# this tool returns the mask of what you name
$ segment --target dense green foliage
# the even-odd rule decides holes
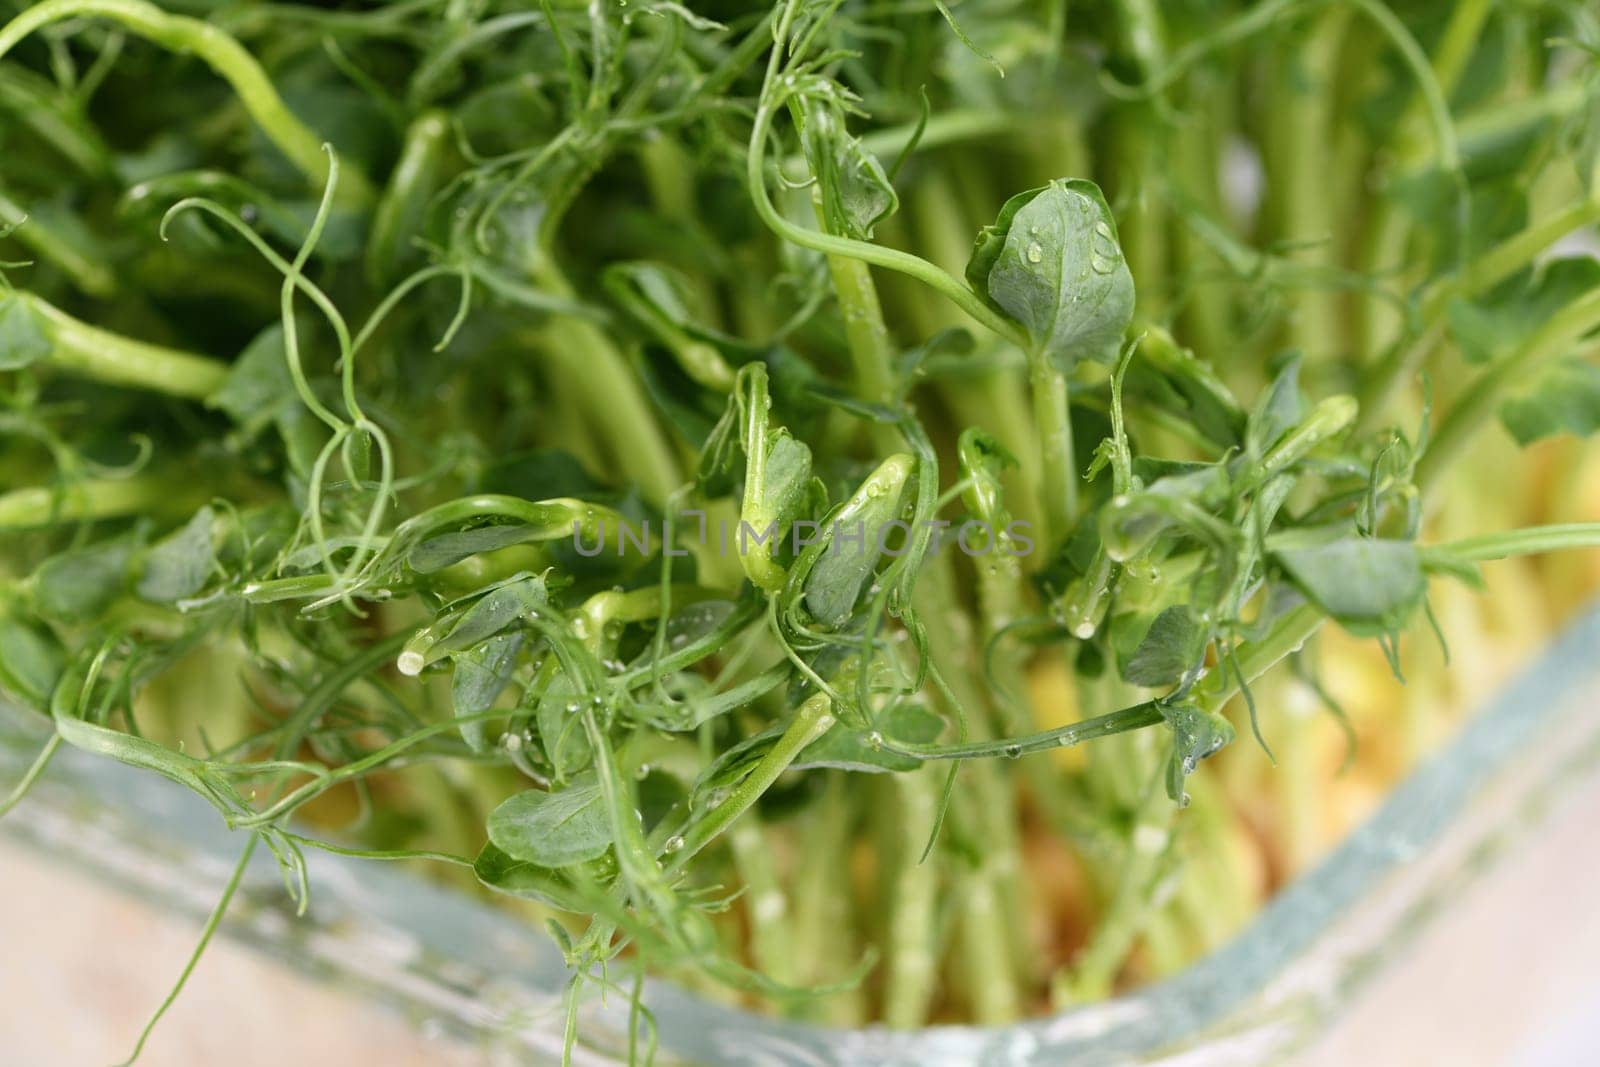
[[[1249,685],[1333,621],[1388,651],[1424,612],[1432,575],[1473,581],[1477,560],[1600,542],[1592,526],[1509,531],[1453,546],[1418,544],[1457,461],[1500,417],[1520,441],[1600,429],[1600,266],[1544,253],[1600,218],[1600,19],[1583,3],[1145,2],[783,3],[439,0],[333,4],[49,0],[0,4],[0,259],[0,690],[55,723],[53,741],[106,755],[179,781],[275,855],[300,900],[312,802],[354,796],[355,822],[320,829],[374,856],[460,863],[484,885],[570,915],[551,928],[580,978],[619,958],[750,993],[801,1017],[920,1026],[936,1011],[990,1021],[1107,992],[1140,941],[1199,952],[1231,928],[1228,880],[1190,859],[1228,815],[1214,797],[1181,814],[1200,763],[1257,721]],[[1082,953],[1052,975],[1029,929],[1021,840],[1025,820],[1070,843],[1092,885],[1096,922]],[[1071,666],[1078,715],[1030,703],[1028,675],[1046,661]],[[1083,762],[1035,755],[1094,739]],[[875,908],[852,911],[862,881],[878,886]]]

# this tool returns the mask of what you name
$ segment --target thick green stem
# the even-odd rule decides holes
[[[854,899],[851,893],[841,891],[841,882],[847,884],[855,818],[855,792],[844,771],[834,773],[817,803],[807,815],[808,823],[799,849],[804,861],[799,865],[793,897],[794,919],[793,942],[805,950],[800,980],[812,984],[830,982],[854,965]],[[815,999],[794,1001],[791,1009],[800,1016],[838,1026],[858,1026],[866,1019],[861,988],[853,987]]]
[[[1156,887],[1160,861],[1168,845],[1175,807],[1156,784],[1148,788],[1129,836],[1115,892],[1089,943],[1074,962],[1069,976],[1057,989],[1069,1003],[1103,999],[1111,994],[1113,983],[1134,944],[1155,914],[1150,897]]]
[[[635,483],[652,504],[662,505],[683,480],[672,442],[661,429],[655,412],[636,375],[608,336],[591,321],[567,315],[552,316],[542,331],[545,352],[559,366],[566,381],[581,393],[588,416],[603,430],[602,438],[612,461],[626,478]],[[572,298],[571,288],[551,264],[538,277],[544,288],[564,299]]]
[[[835,722],[828,696],[819,693],[802,704],[784,733],[760,761],[719,804],[691,825],[683,835],[683,844],[671,857],[670,871],[680,871],[689,860],[725,830],[766,792],[805,747],[823,735]]]
[[[1042,496],[1040,507],[1044,520],[1042,543],[1051,549],[1070,532],[1078,514],[1078,479],[1071,422],[1069,388],[1066,376],[1040,354],[1031,358],[1031,380],[1035,417],[1040,440]]]
[[[1429,548],[1428,553],[1443,553],[1456,560],[1475,562],[1499,560],[1520,556],[1545,554],[1549,552],[1600,548],[1600,523],[1590,522],[1539,526],[1500,532],[1462,539]]]
[[[893,776],[899,816],[894,825],[896,843],[887,899],[889,915],[883,1020],[888,1027],[908,1030],[924,1026],[937,985],[936,920],[939,865],[934,862],[920,863],[920,844],[931,832],[938,804],[940,775],[935,768],[927,767]]]
[[[441,179],[445,154],[450,150],[451,126],[449,116],[442,111],[427,111],[416,118],[407,129],[400,157],[374,210],[365,257],[365,266],[369,278],[381,282],[393,276],[397,266],[410,250],[409,243],[421,230],[428,201],[436,192]]]
[[[219,388],[228,375],[228,366],[210,358],[123,337],[78,321],[32,293],[17,291],[12,296],[44,321],[46,334],[53,346],[48,363],[64,371],[109,384],[149,389],[185,398],[203,399]]]
[[[1475,435],[1493,416],[1499,404],[1515,386],[1525,382],[1547,362],[1572,351],[1584,335],[1600,327],[1600,290],[1574,301],[1548,319],[1536,333],[1481,374],[1471,384],[1446,415],[1417,466],[1416,483],[1425,495],[1437,489],[1441,475],[1460,458]]]
[[[1549,246],[1571,232],[1600,221],[1600,194],[1572,205],[1546,219],[1534,223],[1477,258],[1456,280],[1441,286],[1426,297],[1421,312],[1422,328],[1412,340],[1391,347],[1382,360],[1366,374],[1360,394],[1362,430],[1375,427],[1398,390],[1414,375],[1430,351],[1441,342],[1445,333],[1444,316],[1452,299],[1478,296],[1530,263]]]
[[[844,322],[846,338],[853,365],[858,391],[863,399],[879,404],[893,404],[895,397],[895,384],[892,366],[894,347],[886,326],[869,268],[861,260],[840,256],[828,256],[827,260]]]
[[[798,962],[792,933],[788,899],[779,880],[774,860],[772,842],[753,813],[747,814],[728,830],[727,839],[744,891],[742,900],[748,910],[751,952],[758,968],[774,980],[788,984],[794,981]]]
[[[1330,153],[1334,139],[1333,110],[1338,61],[1350,12],[1343,8],[1333,8],[1318,17],[1301,46],[1287,49],[1278,58],[1279,69],[1272,118],[1272,150],[1267,156],[1273,172],[1267,188],[1273,193],[1274,227],[1278,240],[1286,247],[1315,247],[1318,262],[1332,266],[1334,225],[1327,191]],[[1327,286],[1311,286],[1296,294],[1286,326],[1288,344],[1312,356],[1323,357],[1339,347],[1338,294]]]
[[[135,477],[125,479],[76,481],[60,488],[32,487],[14,490],[0,495],[0,531],[97,520],[147,512],[153,509],[178,511],[192,509],[193,496],[186,493],[175,494],[169,480],[148,477]]]

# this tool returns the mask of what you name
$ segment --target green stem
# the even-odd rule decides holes
[[[1600,220],[1600,194],[1570,206],[1544,220],[1536,222],[1477,258],[1459,277],[1427,295],[1421,313],[1422,327],[1412,341],[1392,346],[1380,363],[1367,372],[1360,394],[1362,430],[1373,428],[1400,387],[1408,381],[1432,349],[1445,337],[1444,316],[1452,299],[1473,297],[1490,289],[1533,261],[1542,251],[1566,235]]]
[[[141,1032],[129,1057],[120,1067],[125,1067],[137,1061],[154,1028],[178,997],[216,932],[243,878],[260,838],[259,834],[252,833],[219,898],[202,929],[201,936],[174,985]]]
[[[742,901],[748,910],[751,952],[758,968],[774,980],[787,984],[793,982],[798,963],[792,933],[788,899],[779,881],[775,865],[772,844],[756,816],[750,812],[729,829],[727,839],[743,890]]]
[[[1538,526],[1476,536],[1430,547],[1426,553],[1443,553],[1456,560],[1477,562],[1499,560],[1518,556],[1535,555],[1556,551],[1600,548],[1600,523],[1589,522]]]
[[[882,749],[908,758],[926,761],[994,757],[1013,758],[1077,744],[1157,724],[1164,720],[1157,701],[1151,700],[1103,715],[1073,723],[1051,730],[1012,738],[937,745],[916,745],[886,740],[882,742]]]
[[[1044,521],[1043,544],[1052,548],[1068,534],[1076,520],[1078,511],[1078,481],[1070,409],[1070,392],[1066,376],[1040,354],[1030,358],[1033,404],[1040,441],[1042,481],[1042,497],[1040,508]]]
[[[840,256],[828,256],[827,260],[844,322],[847,344],[852,360],[858,391],[863,399],[879,404],[892,404],[895,399],[895,383],[892,365],[894,346],[888,332],[869,268],[861,260]],[[888,447],[892,450],[894,443],[892,438]]]
[[[1477,35],[1476,30],[1487,11],[1485,0],[1469,0],[1456,6],[1445,34],[1443,51],[1432,63],[1403,22],[1379,0],[1345,0],[1375,25],[1400,55],[1412,74],[1421,98],[1409,95],[1405,111],[1392,127],[1402,140],[1398,150],[1404,158],[1413,155],[1411,132],[1424,115],[1433,127],[1433,139],[1440,169],[1455,179],[1461,195],[1467,187],[1460,167],[1460,149],[1447,101],[1448,88],[1459,74],[1459,48],[1470,48]],[[1361,266],[1366,274],[1378,274],[1391,269],[1401,259],[1411,234],[1410,222],[1393,197],[1379,197],[1375,203]],[[1390,306],[1376,298],[1366,303],[1359,342],[1368,352],[1382,347],[1382,333],[1393,327],[1393,317],[1384,317]]]
[[[1000,886],[985,865],[971,873],[961,890],[963,894],[961,919],[962,959],[975,1021],[982,1025],[1001,1025],[1015,1021],[1021,1015],[1020,995],[1005,931],[1008,923],[1015,923],[1019,916],[1010,913],[998,893]]]
[[[1459,459],[1477,432],[1494,414],[1501,400],[1517,385],[1527,381],[1547,362],[1571,351],[1584,335],[1600,327],[1600,289],[1569,304],[1546,321],[1536,333],[1477,377],[1447,413],[1417,466],[1416,483],[1425,496],[1437,488],[1441,475]]]
[[[889,920],[883,1016],[886,1026],[898,1029],[912,1029],[924,1026],[937,984],[936,921],[938,866],[934,863],[920,863],[920,844],[931,832],[938,804],[940,776],[934,768],[926,767],[893,776],[899,818],[893,824],[894,865],[890,872],[888,896]]]
[[[788,37],[798,5],[796,0],[787,0],[775,31],[762,96],[754,118],[747,155],[746,182],[757,214],[774,233],[792,243],[829,255],[849,258],[904,273],[940,291],[976,321],[1023,348],[1027,339],[1018,326],[999,315],[966,285],[931,262],[906,252],[803,228],[783,217],[773,204],[766,186],[765,156],[775,114],[784,106],[783,100],[773,98],[789,43]]]
[[[449,116],[442,111],[428,111],[417,117],[407,129],[400,157],[393,169],[386,187],[374,210],[365,258],[365,267],[369,278],[380,282],[392,276],[397,265],[408,254],[410,240],[421,228],[427,203],[437,190],[445,154],[450,148],[451,126]]]
[[[62,737],[58,733],[51,736],[39,754],[15,786],[0,802],[0,818],[4,817],[24,798],[38,778],[43,772],[62,743]]]
[[[543,330],[545,353],[559,365],[567,382],[577,387],[590,418],[603,429],[603,438],[611,457],[625,477],[637,484],[648,501],[659,507],[683,481],[672,442],[661,429],[654,410],[631,366],[607,335],[592,322],[570,316],[553,316]],[[564,299],[572,299],[572,290],[563,276],[548,261],[537,278],[544,288]]]
[[[1331,267],[1335,250],[1331,245],[1335,230],[1328,193],[1329,155],[1334,139],[1333,111],[1338,60],[1350,14],[1347,9],[1333,8],[1317,18],[1304,42],[1278,56],[1277,106],[1271,109],[1273,148],[1268,157],[1277,178],[1267,188],[1277,191],[1275,231],[1285,247],[1316,247],[1316,260]],[[1328,287],[1312,286],[1298,293],[1286,324],[1288,344],[1310,355],[1323,356],[1339,347],[1338,293]]]
[[[83,323],[31,293],[16,290],[12,295],[46,323],[46,332],[53,345],[49,361],[55,368],[110,384],[150,389],[180,397],[203,399],[218,389],[228,376],[228,366],[209,358],[123,337]]]
[[[33,487],[14,490],[0,495],[0,530],[32,528],[64,523],[91,521],[147,512],[154,508],[180,510],[187,505],[188,497],[175,501],[172,485],[164,480],[142,477],[124,479],[77,481],[61,488]]]
[[[801,981],[813,984],[824,983],[853,966],[854,903],[852,894],[838,891],[841,872],[848,870],[854,830],[854,791],[844,772],[833,772],[819,800],[806,817],[808,823],[801,840],[800,855],[806,858],[800,866],[793,898],[794,913],[793,940],[806,951]],[[837,1026],[860,1026],[865,1017],[860,988],[851,988],[818,998],[793,1001],[792,1010],[798,1015]]]
[[[835,722],[828,696],[818,693],[802,704],[787,728],[770,750],[727,796],[723,801],[690,826],[683,835],[683,845],[672,855],[669,870],[675,872],[683,868],[688,860],[704,848],[756,802],[789,766],[804,748],[827,732]]]
[[[1159,864],[1168,844],[1175,807],[1159,787],[1159,776],[1152,777],[1125,846],[1124,859],[1113,898],[1089,942],[1073,965],[1065,990],[1069,1001],[1078,1002],[1103,999],[1110,995],[1114,981],[1133,946],[1155,914],[1150,898],[1156,887]]]

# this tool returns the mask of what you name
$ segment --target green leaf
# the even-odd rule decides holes
[[[609,849],[611,842],[610,824],[598,782],[591,774],[575,780],[559,791],[528,790],[511,797],[490,812],[487,824],[489,840],[512,858],[544,867],[560,868],[598,858]]]
[[[1528,197],[1523,176],[1492,177],[1473,181],[1465,191],[1466,219],[1462,219],[1462,189],[1454,176],[1436,168],[1396,181],[1389,191],[1411,212],[1431,239],[1432,265],[1437,272],[1459,268],[1458,255],[1463,254],[1469,258],[1488,249],[1525,228],[1529,219]]]
[[[673,732],[686,732],[723,715],[750,706],[754,701],[775,688],[785,680],[788,669],[786,663],[777,669],[770,670],[721,692],[716,692],[709,681],[697,674],[687,672],[674,676],[668,684],[674,703],[653,703],[642,709],[645,721],[660,729]]]
[[[548,759],[559,776],[569,775],[589,764],[593,757],[591,745],[578,715],[580,707],[567,676],[563,674],[556,677],[540,695],[535,713],[540,739]]]
[[[525,642],[525,635],[520,633],[496,635],[473,648],[454,655],[451,693],[454,712],[457,718],[465,718],[487,712],[511,680],[517,657]],[[459,728],[463,738],[474,751],[483,752],[489,748],[485,735],[485,722],[462,722]]]
[[[521,898],[530,899],[562,911],[587,914],[592,908],[591,895],[583,892],[580,881],[572,877],[573,869],[558,871],[513,857],[490,842],[483,846],[474,862],[474,874],[483,885],[496,891]],[[602,887],[614,877],[614,866],[600,860],[582,871],[596,887]]]
[[[59,642],[47,628],[12,616],[0,615],[0,688],[22,701],[26,706],[47,713],[50,699],[65,664],[65,654]]]
[[[1224,448],[1234,447],[1242,441],[1248,419],[1239,404],[1214,370],[1188,350],[1179,346],[1164,330],[1152,327],[1146,333],[1135,358],[1130,362],[1124,381],[1124,399],[1129,406],[1153,404],[1172,413]]]
[[[1580,256],[1550,261],[1535,275],[1515,280],[1498,288],[1489,296],[1478,301],[1454,300],[1447,309],[1451,333],[1469,362],[1482,363],[1507,354],[1534,333],[1554,314],[1571,302],[1600,287],[1600,259]]]
[[[1523,445],[1564,432],[1585,437],[1600,430],[1600,368],[1575,357],[1556,362],[1548,368],[1526,394],[1509,400],[1501,409],[1501,418],[1510,433]]]
[[[49,356],[53,346],[38,317],[17,293],[0,294],[0,371],[16,370],[30,365]]]
[[[921,704],[913,701],[900,701],[888,709],[872,728],[853,728],[837,725],[800,752],[793,765],[794,769],[827,768],[861,772],[905,772],[917,769],[922,761],[884,750],[883,742],[887,740],[904,744],[927,744],[936,740],[944,726],[943,720]]]
[[[431,574],[477,554],[489,552],[527,541],[533,533],[533,527],[525,525],[497,525],[443,534],[420,542],[407,557],[408,566],[417,574]]]
[[[47,619],[69,623],[85,621],[100,614],[125,588],[129,561],[136,546],[130,538],[119,538],[100,544],[59,554],[37,568],[32,578],[34,604],[40,615]]]
[[[808,446],[797,440],[786,431],[781,430],[768,433],[762,487],[754,507],[741,517],[759,532],[772,523],[776,524],[780,541],[784,538],[790,522],[801,514],[808,499],[811,473],[811,452]]]
[[[1230,723],[1219,714],[1211,713],[1191,704],[1160,705],[1161,714],[1172,731],[1172,748],[1166,768],[1166,787],[1169,798],[1182,805],[1188,805],[1188,796],[1184,790],[1185,779],[1196,770],[1200,761],[1214,754],[1232,741],[1236,733]]]
[[[1125,680],[1133,684],[1148,687],[1162,687],[1176,684],[1200,663],[1209,635],[1206,629],[1185,605],[1172,605],[1157,615],[1137,647],[1128,657],[1122,672]]]
[[[831,516],[822,544],[804,584],[805,608],[818,623],[829,628],[839,628],[848,621],[863,590],[880,557],[879,541],[886,533],[886,526],[898,517],[903,488],[913,462],[908,455],[891,456],[863,482],[851,499]]]
[[[1036,350],[1067,371],[1082,359],[1112,363],[1134,311],[1134,286],[1118,240],[1115,221],[1097,185],[1073,178],[1020,194],[1005,203],[995,224],[981,231],[966,273],[969,281],[991,304],[1024,326]]]
[[[1344,530],[1306,529],[1277,534],[1268,538],[1267,549],[1309,600],[1351,632],[1362,636],[1389,633],[1401,627],[1420,604],[1426,592],[1426,580],[1415,545],[1406,541],[1373,539],[1354,536]]]
[[[288,366],[281,325],[273,325],[256,336],[234,362],[221,386],[207,398],[207,405],[225,413],[248,434],[253,434],[284,413],[285,409],[298,403]]]
[[[548,603],[547,589],[543,577],[528,576],[504,584],[490,591],[464,612],[450,632],[435,647],[444,652],[470,648],[494,635],[517,620],[535,613]]]
[[[153,546],[146,557],[144,570],[137,587],[138,594],[146,600],[163,603],[171,603],[196,594],[205,585],[215,561],[212,533],[215,517],[213,510],[207,505],[199,509],[186,525]]]
[[[1247,431],[1247,448],[1252,456],[1261,456],[1271,449],[1283,436],[1300,423],[1306,408],[1299,387],[1300,358],[1296,356],[1287,361],[1260,398],[1255,409],[1250,416]]]
[[[843,116],[834,107],[819,106],[808,109],[803,134],[804,149],[819,190],[824,221],[829,232],[861,240],[870,239],[875,225],[898,208],[898,197],[878,158],[845,130]]]

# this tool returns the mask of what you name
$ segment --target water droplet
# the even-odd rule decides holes
[[[650,763],[642,763],[635,769],[635,776],[637,780],[642,780],[649,776],[652,770]]]
[[[1005,747],[1004,752],[1004,756],[1009,759],[1016,759],[1021,756],[1022,750],[1020,745],[1013,744]]]
[[[669,854],[678,852],[684,847],[685,843],[684,838],[680,835],[674,835],[665,842],[663,846],[663,851]]]
[[[565,711],[569,714],[574,715],[578,713],[581,709],[580,705],[577,702],[567,703]]]
[[[868,747],[874,750],[880,750],[884,743],[884,739],[881,733],[877,731],[872,731],[867,735],[865,740]]]
[[[1113,273],[1122,262],[1122,254],[1114,233],[1108,223],[1102,221],[1097,223],[1091,240],[1090,259],[1091,268],[1096,272],[1102,274]]]
[[[1087,640],[1093,637],[1096,631],[1096,627],[1094,622],[1089,620],[1084,620],[1077,623],[1073,628],[1073,636],[1080,640]]]
[[[1026,251],[1026,258],[1031,263],[1037,264],[1041,262],[1043,258],[1043,250],[1041,245],[1036,241],[1030,243]]]

